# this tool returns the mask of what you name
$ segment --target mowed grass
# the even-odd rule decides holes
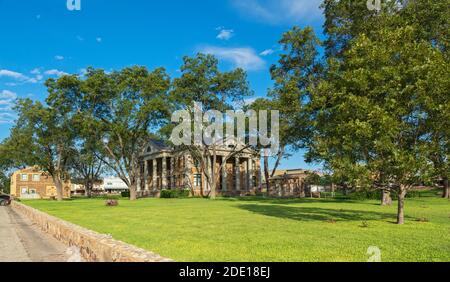
[[[406,224],[402,226],[395,225],[396,211],[396,203],[391,207],[381,207],[377,201],[355,201],[340,199],[266,199],[248,198],[210,200],[204,199],[143,199],[133,202],[121,198],[119,207],[105,207],[103,199],[78,199],[65,201],[60,203],[53,201],[24,201],[24,203],[55,216],[101,233],[110,234],[116,239],[124,241],[178,261],[273,261],[277,262],[292,261],[368,261],[367,248],[374,245],[380,248],[383,261],[450,261],[450,201],[439,198],[433,192],[433,196],[410,199],[406,202]]]

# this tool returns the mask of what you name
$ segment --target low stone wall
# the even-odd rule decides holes
[[[81,227],[57,218],[20,203],[13,201],[11,207],[28,218],[34,223],[38,225],[43,231],[48,233],[67,245],[79,248],[81,254],[86,261],[91,262],[170,262],[172,260],[147,251],[114,239],[107,235],[103,235],[98,233]]]

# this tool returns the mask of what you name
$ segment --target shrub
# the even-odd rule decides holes
[[[125,192],[121,192],[121,197],[125,198],[129,198],[130,196],[130,192],[128,191],[123,191]]]
[[[163,189],[160,194],[160,198],[185,198],[189,197],[190,193],[190,190],[185,189],[183,190],[171,190]]]
[[[422,217],[415,220],[418,222],[426,223],[430,221],[426,218]]]
[[[381,200],[382,196],[382,191],[380,190],[370,190],[366,191],[359,191],[351,193],[348,197],[351,199],[358,200]],[[417,198],[421,196],[420,191],[414,190],[407,192],[406,198]],[[391,197],[393,201],[398,199],[398,197],[395,193],[391,193]]]
[[[362,221],[362,224],[359,226],[362,228],[368,228],[369,227],[369,223],[366,221]]]
[[[109,199],[111,200],[106,200],[105,203],[105,205],[110,207],[114,207],[119,205],[119,202],[117,200]]]

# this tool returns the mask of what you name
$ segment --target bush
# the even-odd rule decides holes
[[[105,201],[105,205],[111,207],[115,207],[119,205],[119,202],[116,200],[110,199]]]
[[[366,191],[359,191],[351,193],[348,197],[351,199],[358,200],[381,200],[382,196],[382,191],[380,190],[370,190]],[[421,196],[420,191],[414,190],[407,192],[406,198],[417,198]],[[398,199],[398,197],[395,193],[391,193],[391,197],[394,201]]]
[[[165,189],[161,191],[160,198],[185,198],[189,197],[190,193],[190,190],[185,189],[183,190],[167,190]]]
[[[128,191],[124,191],[126,192],[121,192],[121,197],[125,198],[129,198],[130,196],[130,192]]]

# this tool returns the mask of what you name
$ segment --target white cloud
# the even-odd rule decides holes
[[[79,76],[82,77],[86,76],[87,72],[87,69],[86,68],[83,68],[79,69]]]
[[[305,23],[310,23],[319,20],[323,20],[322,13],[320,6],[323,0],[248,0],[244,1],[240,0],[231,0],[233,6],[237,8],[241,13],[254,19],[271,24],[290,24],[302,22]]]
[[[36,75],[41,73],[41,72],[40,68],[36,68],[31,71],[30,72],[31,74],[35,74]]]
[[[52,70],[48,70],[43,74],[50,75],[54,75],[60,77],[64,75],[68,75],[68,73],[55,69],[50,69]]]
[[[56,58],[54,59],[60,61],[64,60],[64,56],[58,55],[57,55],[53,58]]]
[[[259,54],[262,56],[266,56],[270,55],[274,53],[274,50],[272,49],[267,49],[263,51]]]
[[[99,44],[100,43],[102,42],[102,38],[101,37],[97,37],[96,40]]]
[[[20,84],[29,83],[38,83],[41,79],[42,81],[43,77],[40,73],[40,71],[37,67],[30,72],[30,73],[35,75],[35,77],[30,77],[21,73],[3,69],[1,70],[0,71],[0,78],[3,77],[13,79],[20,82],[21,83],[10,82],[6,83],[6,85],[11,86],[16,86]]]
[[[17,97],[16,93],[13,92],[8,90],[4,90],[0,92],[0,99],[1,101],[8,100],[13,100],[17,98]]]
[[[12,113],[8,112],[1,112],[0,110],[0,124],[11,124],[15,121],[13,120],[17,117]]]
[[[5,77],[23,81],[28,79],[29,78],[21,73],[16,72],[8,70],[2,69],[0,69],[0,77]]]
[[[234,30],[230,29],[218,28],[219,29],[216,29],[220,31],[216,38],[222,40],[227,40],[231,39],[234,35]]]
[[[0,93],[0,124],[11,123],[12,123],[15,117],[15,115],[11,112],[14,105],[14,102],[17,98],[17,94],[11,91],[7,90],[2,90]]]
[[[251,48],[228,48],[212,46],[207,46],[200,49],[200,52],[214,55],[218,58],[225,61],[232,63],[235,67],[239,67],[249,71],[254,70],[262,70],[265,66],[265,61],[258,56],[255,51]]]

